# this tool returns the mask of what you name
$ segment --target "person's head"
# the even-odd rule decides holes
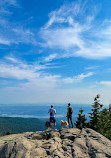
[[[69,108],[71,105],[69,102],[68,104]]]
[[[53,105],[51,105],[51,108],[53,108]]]

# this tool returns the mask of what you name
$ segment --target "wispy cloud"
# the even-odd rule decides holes
[[[1,6],[7,5],[11,5],[16,6],[17,5],[17,1],[15,0],[1,0],[0,3]]]
[[[61,75],[53,75],[50,73],[46,73],[48,72],[44,70],[46,70],[52,68],[52,65],[39,64],[35,63],[31,64],[27,64],[27,63],[10,56],[6,56],[4,59],[4,61],[1,61],[0,64],[1,69],[0,70],[0,77],[5,78],[9,78],[19,80],[26,80],[26,82],[28,82],[32,83],[36,85],[35,83],[39,81],[40,82],[43,84],[44,81],[45,83],[51,80],[53,80],[55,83],[55,85],[58,85],[58,83],[62,85],[62,84],[71,83],[77,83],[78,81],[82,81],[84,79],[93,75],[94,73],[95,72],[82,73],[76,76],[63,78]]]
[[[12,79],[16,81],[16,82],[19,81],[23,80],[25,82],[22,84],[22,81],[19,86],[21,87],[22,86],[24,87],[25,86],[27,87],[28,85],[31,89],[31,86],[36,87],[36,88],[41,87],[45,89],[47,86],[47,88],[50,87],[50,88],[56,86],[58,81],[61,77],[60,75],[53,75],[49,73],[46,72],[48,71],[44,71],[53,67],[51,66],[46,64],[42,65],[37,63],[29,64],[28,63],[17,59],[11,56],[7,56],[3,59],[5,60],[1,60],[0,65],[1,69],[0,70],[0,77],[4,79]]]
[[[0,44],[6,45],[10,45],[10,41],[6,39],[2,38],[0,38]]]
[[[10,6],[17,7],[18,5],[17,1],[15,0],[0,0],[0,16],[2,16],[6,15],[4,16],[9,15],[13,13],[7,8]]]
[[[3,25],[2,29],[0,30],[0,34],[2,38],[0,38],[0,44],[8,45],[15,44],[20,44],[20,43],[24,44],[28,44],[37,45],[37,41],[35,36],[33,32],[29,29],[21,27],[19,29],[18,27],[14,28],[13,24],[11,24],[11,23],[7,21],[5,24],[4,22],[0,24]],[[7,24],[7,22],[9,26],[7,29]],[[7,34],[4,34],[4,32],[7,32]]]
[[[17,9],[20,9],[19,5],[16,0],[1,0],[0,3],[0,9],[1,7],[0,16],[0,44],[6,45],[10,46],[9,45],[15,44],[15,45],[19,44],[23,43],[21,44],[26,44],[37,45],[37,40],[35,35],[31,29],[26,27],[21,23],[23,22],[17,21],[16,20],[16,24],[10,21],[10,17],[13,16],[13,11],[9,8],[12,7],[17,7]]]
[[[16,38],[16,42],[19,43],[23,43],[36,45],[37,43],[36,39],[34,34],[31,30],[23,28],[13,28],[12,31],[13,31]]]
[[[91,70],[99,68],[101,66],[95,66],[97,65],[94,66],[86,67],[85,70]]]
[[[1,69],[0,72],[0,77],[7,78],[9,78],[21,80],[26,80],[24,79],[29,80],[36,78],[41,74],[37,73],[36,73],[32,70],[28,68],[29,69],[21,68],[18,66],[11,65],[7,64],[0,64]]]
[[[44,57],[43,62],[49,62],[56,58],[57,58],[58,55],[55,53],[54,54],[50,54],[49,56]]]
[[[109,86],[111,87],[111,81],[101,81],[100,84],[102,85],[110,87]]]
[[[111,29],[110,24],[111,22],[107,20],[108,21],[103,20],[99,23],[99,27],[96,23],[95,17],[97,13],[97,9],[94,5],[92,8],[88,1],[85,1],[85,3],[81,3],[81,1],[77,1],[68,5],[64,5],[60,7],[60,9],[53,11],[49,14],[49,20],[41,30],[40,33],[40,37],[41,37],[43,41],[42,45],[43,47],[47,47],[53,50],[60,49],[59,53],[59,58],[66,57],[80,57],[97,59],[107,57],[111,57],[111,45],[110,47],[111,39]],[[60,55],[60,51],[63,51]],[[99,35],[98,33],[99,30]]]
[[[31,103],[38,102],[64,102],[62,101],[67,102],[72,101],[75,97],[75,101],[79,99],[78,98],[77,93],[81,94],[85,93],[78,89],[74,90],[71,88],[67,88],[63,89],[64,85],[71,84],[73,85],[77,83],[81,82],[86,78],[91,76],[94,74],[93,72],[85,73],[80,74],[76,76],[63,78],[61,75],[52,75],[51,73],[47,73],[47,68],[49,69],[51,65],[42,65],[34,63],[32,65],[25,62],[17,59],[12,56],[6,56],[3,61],[0,62],[0,77],[3,81],[4,79],[4,84],[8,86],[5,87],[0,89],[1,94],[0,99],[4,98],[4,94],[8,96],[7,101],[9,102],[13,95],[13,102],[18,102],[21,100],[21,102],[33,102]],[[8,82],[9,78],[16,82],[16,84],[11,84],[11,86]],[[85,98],[85,95],[81,95],[84,96]],[[83,101],[83,99],[80,100]],[[25,99],[21,99],[22,98],[23,98]]]
[[[86,74],[83,73],[79,75],[71,77],[65,78],[62,80],[64,83],[76,83],[83,80],[84,79],[93,75],[94,73],[95,72],[90,72]]]

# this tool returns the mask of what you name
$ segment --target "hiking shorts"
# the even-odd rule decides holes
[[[50,117],[50,123],[56,123],[56,121],[55,117]]]

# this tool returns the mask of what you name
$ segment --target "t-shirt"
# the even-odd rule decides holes
[[[49,109],[50,117],[55,117],[56,110],[52,108]]]

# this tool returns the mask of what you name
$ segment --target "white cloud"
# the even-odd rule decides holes
[[[0,14],[0,44],[8,45],[15,44],[20,44],[20,43],[24,44],[28,44],[37,45],[37,41],[34,33],[30,29],[23,26],[23,23],[17,21],[16,23],[11,22],[9,19],[9,17],[13,16],[13,12],[10,8],[9,6],[17,7],[17,9],[21,9],[20,8],[16,0],[1,0],[0,3],[0,9],[1,7]]]
[[[43,65],[35,63],[31,64],[26,64],[28,63],[19,60],[13,57],[9,56],[8,56],[4,58],[4,61],[1,60],[0,65],[0,77],[7,80],[8,79],[14,80],[16,83],[16,88],[21,91],[24,91],[24,89],[29,89],[33,91],[35,91],[37,88],[41,93],[41,89],[44,94],[44,92],[43,91],[47,89],[48,90],[53,89],[51,88],[57,87],[57,83],[61,78],[61,76],[59,75],[51,75],[51,74],[46,72],[45,70],[50,68],[50,65],[45,64]],[[15,83],[14,86],[15,88]],[[13,89],[12,87],[11,89]],[[52,69],[52,66],[51,67]],[[8,89],[8,86],[7,87]]]
[[[75,76],[74,75],[71,79],[71,77],[65,78],[62,80],[64,83],[77,83],[78,81],[82,81],[84,79],[93,75],[95,73],[92,72],[90,72],[86,74],[83,73],[79,75]]]
[[[37,45],[37,41],[33,32],[31,32],[31,30],[25,28],[19,27],[21,28],[13,28],[13,24],[9,23],[11,22],[1,20],[3,21],[0,25],[2,25],[2,29],[0,30],[0,34],[2,38],[0,38],[0,44],[9,45],[13,44],[17,44],[21,43],[24,44],[28,44]],[[4,31],[8,32],[6,33],[8,34],[3,34]],[[7,26],[8,23],[8,28]],[[11,37],[10,35],[11,33]]]
[[[53,54],[48,55],[50,56],[44,57],[44,61],[43,59],[44,62],[49,62],[56,58],[57,58],[57,54],[55,53]]]
[[[12,13],[13,12],[9,11],[8,6],[18,7],[18,4],[16,0],[0,0],[0,16],[2,16],[6,15],[4,16],[12,14]]]
[[[59,49],[63,53],[58,53],[59,58],[68,57],[81,57],[94,59],[98,59],[107,57],[111,57],[111,45],[110,47],[111,39],[111,30],[110,21],[105,22],[105,20],[103,21],[98,25],[96,25],[96,22],[95,15],[93,15],[97,13],[95,6],[91,9],[89,4],[88,1],[83,2],[79,1],[80,2],[75,2],[68,5],[64,5],[60,7],[60,9],[54,11],[49,14],[49,20],[45,25],[40,31],[40,36],[43,40],[42,47],[47,47],[53,50]]]
[[[6,60],[2,61],[1,59],[0,68],[0,77],[5,78],[9,78],[19,80],[26,80],[26,84],[28,85],[32,84],[36,86],[38,84],[43,86],[44,84],[46,85],[45,87],[51,86],[51,83],[55,83],[53,84],[58,87],[59,83],[61,85],[63,85],[67,83],[75,83],[93,75],[95,73],[91,72],[85,74],[83,73],[79,75],[71,77],[63,78],[62,76],[58,75],[51,75],[50,73],[46,73],[45,69],[50,69],[50,66],[52,69],[52,65],[39,64],[35,63],[31,64],[26,64],[28,63],[19,60],[13,57],[9,56],[8,56],[4,58]],[[48,59],[47,61],[49,61]],[[48,83],[49,81],[49,85]]]
[[[0,5],[4,6],[2,5],[8,5],[6,4],[16,6],[17,4],[16,0],[1,0],[0,3]]]
[[[90,73],[84,74],[83,73],[77,76],[76,78],[79,80],[80,78],[80,80],[93,75],[95,73],[92,72],[88,72]]]
[[[14,103],[21,103],[32,103],[43,102],[45,103],[50,101],[51,102],[65,102],[86,103],[91,103],[96,94],[100,93],[105,99],[106,103],[110,97],[110,95],[107,95],[108,90],[106,89],[99,89],[96,87],[92,88],[87,86],[83,87],[77,86],[79,87],[75,88],[69,87],[70,84],[74,85],[74,84],[78,83],[91,76],[95,73],[93,72],[85,73],[79,74],[79,75],[67,78],[63,78],[62,76],[58,75],[51,75],[50,73],[46,73],[42,70],[48,69],[46,65],[37,65],[36,63],[31,65],[17,59],[11,56],[8,56],[3,59],[5,60],[0,62],[0,75],[4,80],[8,78],[8,79],[12,79],[17,83],[15,84],[13,86],[12,82],[10,86],[6,83],[4,82],[7,86],[0,89],[0,96],[1,102]],[[7,100],[4,99],[7,94]],[[21,80],[25,80],[22,83]],[[65,87],[68,83],[68,88],[67,86]],[[21,82],[16,81],[18,80]],[[8,82],[7,79],[6,82]],[[50,64],[49,67],[50,69]]]
[[[100,84],[106,86],[111,86],[111,81],[101,81]]]
[[[21,80],[25,80],[23,79],[30,80],[36,78],[40,75],[39,73],[35,73],[33,70],[29,69],[20,68],[20,67],[12,65],[6,64],[0,64],[1,69],[0,70],[0,77],[7,78],[11,78]]]
[[[46,68],[46,66],[44,65],[34,64],[30,65],[32,64],[26,64],[28,63],[19,60],[13,57],[8,56],[4,58],[6,60],[2,61],[4,60],[1,60],[0,65],[0,77],[7,78],[9,78],[21,80],[33,80],[39,77],[40,77],[41,73],[40,70],[42,70]]]
[[[10,41],[6,39],[0,37],[0,44],[6,45],[10,45]]]
[[[82,15],[84,11],[84,8],[86,1],[85,2],[77,1],[79,2],[74,2],[65,4],[62,6],[57,10],[53,11],[50,13],[49,14],[49,20],[46,24],[44,28],[48,28],[52,26],[54,24],[58,24],[58,23],[62,24],[63,23],[67,23],[71,25],[72,25],[76,24],[74,22],[74,20],[71,16],[75,17],[74,18],[81,14]]]
[[[16,38],[16,43],[23,43],[36,45],[37,43],[36,38],[35,40],[35,36],[33,32],[30,31],[32,30],[27,29],[20,27],[22,28],[13,28],[12,31],[13,31]]]
[[[95,66],[97,65],[93,66],[90,66],[85,68],[85,70],[90,70],[99,68],[101,66]]]
[[[42,37],[42,38],[47,42],[43,45],[48,47],[51,48],[59,48],[64,50],[65,48],[66,50],[71,47],[80,48],[82,49],[83,47],[83,41],[79,38],[79,34],[77,33],[81,32],[81,28],[77,27],[77,28],[68,27],[70,28],[66,28],[47,30],[42,31],[41,35]]]
[[[5,59],[15,63],[19,63],[18,59],[15,58],[10,56],[6,56]]]

